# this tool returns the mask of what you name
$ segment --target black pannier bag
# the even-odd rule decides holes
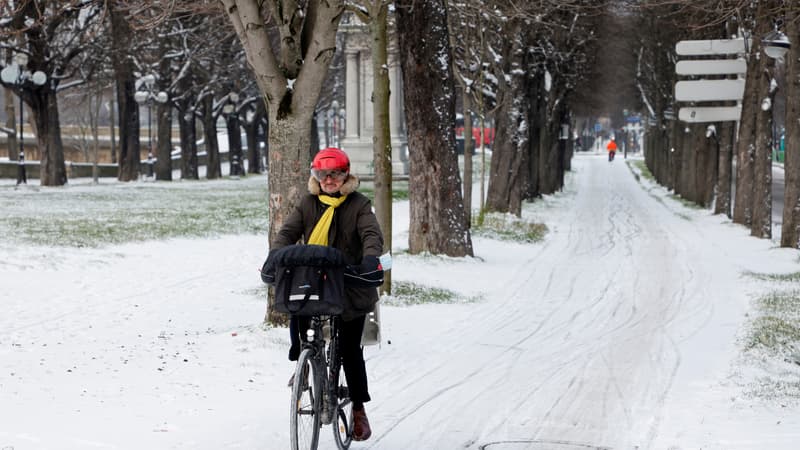
[[[322,315],[340,315],[344,308],[344,276],[345,262],[342,253],[334,247],[314,245],[291,245],[270,252],[267,260],[262,268],[262,280],[275,286],[275,310],[282,313],[301,316]]]

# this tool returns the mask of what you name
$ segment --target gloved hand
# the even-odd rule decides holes
[[[365,288],[374,287],[378,287],[383,284],[384,272],[379,259],[377,256],[364,256],[360,264],[356,265],[346,265],[344,277],[345,285],[351,287],[361,287]]]
[[[275,267],[274,258],[269,257],[273,255],[273,251],[270,251],[269,256],[262,266],[261,271],[261,278],[264,283],[271,284],[275,282],[275,273],[276,269]]]

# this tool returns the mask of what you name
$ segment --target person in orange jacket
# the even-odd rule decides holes
[[[611,138],[611,139],[607,145],[608,157],[608,161],[613,161],[617,148],[617,146],[614,140],[614,138]]]

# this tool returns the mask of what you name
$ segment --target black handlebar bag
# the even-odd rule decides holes
[[[333,247],[314,245],[290,245],[270,253],[261,274],[274,272],[275,302],[275,310],[282,313],[301,316],[322,315],[340,315],[344,308],[344,276],[345,262],[342,253]]]

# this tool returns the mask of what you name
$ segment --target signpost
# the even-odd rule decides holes
[[[740,58],[736,59],[710,60],[684,60],[676,62],[676,73],[679,75],[721,75],[732,74],[743,75],[746,73],[747,65],[745,59]]]
[[[737,54],[741,54],[745,53],[745,42],[743,38],[738,39],[716,40],[693,40],[679,41],[676,45],[676,54],[683,56],[695,56],[714,55]]]
[[[733,80],[729,79],[721,80],[704,80],[678,81],[675,86],[675,95],[676,101],[719,101],[730,100],[734,101],[741,100],[744,92],[745,80],[741,79]]]
[[[679,120],[691,123],[729,121],[738,121],[741,115],[741,106],[721,106],[719,107],[684,107],[679,109]]]
[[[678,81],[675,85],[675,101],[699,103],[701,104],[678,108],[678,120],[691,123],[704,122],[738,121],[741,114],[741,106],[703,106],[702,102],[736,101],[741,102],[744,92],[747,63],[742,57],[734,59],[724,59],[684,60],[676,62],[676,74],[683,76],[728,75],[737,76],[737,79],[699,79]],[[723,40],[690,40],[677,42],[675,49],[678,55],[687,56],[739,55],[745,52],[747,44],[743,38]]]

